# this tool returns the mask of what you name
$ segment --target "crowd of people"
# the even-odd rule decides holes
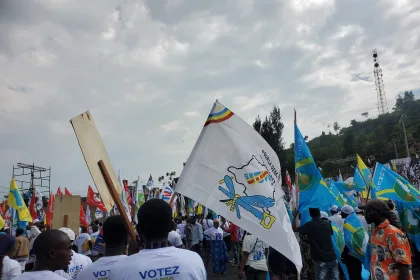
[[[370,267],[366,269],[370,274],[370,279],[375,280],[413,280],[412,269],[412,252],[415,250],[406,235],[402,230],[401,224],[393,202],[375,199],[371,199],[364,205],[354,208],[348,204],[340,208],[334,205],[330,207],[329,214],[317,208],[310,208],[309,213],[312,220],[299,227],[299,215],[297,214],[292,226],[295,232],[299,232],[304,266],[303,273],[304,279],[325,279],[332,280],[345,279],[344,271],[339,263],[344,263],[349,279],[354,280],[364,279],[363,270],[366,265],[346,244],[339,258],[333,246],[333,226],[337,227],[342,235],[345,227],[352,228],[347,219],[357,217],[364,230],[368,233],[370,239],[363,254],[370,254]]]
[[[152,199],[145,202],[140,208],[137,214],[138,223],[134,226],[138,236],[135,242],[129,240],[129,234],[122,216],[110,216],[103,223],[95,222],[88,228],[82,227],[77,236],[70,228],[46,229],[39,223],[33,224],[26,233],[23,229],[17,229],[14,237],[4,229],[0,234],[0,253],[1,279],[27,280],[32,279],[119,279],[207,279],[207,273],[218,275],[226,274],[228,266],[238,267],[237,278],[251,280],[265,280],[268,271],[272,280],[283,279],[298,279],[296,268],[289,260],[251,233],[245,231],[223,217],[217,217],[212,211],[205,217],[201,215],[172,219],[172,210],[168,203],[160,199]],[[300,226],[298,212],[292,224],[294,231],[299,233],[304,265],[303,274],[306,279],[328,279],[335,280],[343,277],[343,272],[338,261],[345,263],[350,279],[362,279],[362,270],[363,264],[347,247],[338,260],[332,243],[333,225],[343,232],[348,218],[355,215],[366,230],[371,232],[370,245],[372,249],[370,270],[372,279],[413,279],[411,269],[412,261],[410,243],[403,231],[391,202],[372,199],[366,204],[356,208],[346,205],[341,208],[333,205],[327,213],[315,208],[308,209],[312,220]],[[93,246],[100,230],[105,244],[105,252],[96,252]]]
[[[267,260],[268,246],[261,240],[222,217],[217,217],[211,211],[205,218],[202,215],[172,219],[172,210],[169,204],[159,199],[151,199],[142,205],[137,214],[138,224],[134,226],[139,238],[134,242],[129,242],[128,231],[122,217],[118,215],[108,217],[103,224],[97,221],[88,228],[82,227],[77,235],[70,228],[50,229],[45,228],[39,222],[35,222],[26,232],[22,229],[16,229],[16,237],[11,235],[6,228],[0,233],[0,255],[2,256],[1,279],[69,279],[139,279],[171,279],[207,279],[207,268],[215,275],[226,275],[228,265],[238,267],[238,278],[255,279],[265,279],[268,269]],[[102,254],[95,250],[93,245],[101,229],[106,251]],[[276,252],[270,248],[273,255],[272,261],[274,262]],[[274,270],[272,280],[277,278]]]

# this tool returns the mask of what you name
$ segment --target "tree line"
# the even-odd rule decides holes
[[[396,158],[407,157],[402,122],[405,124],[410,156],[414,157],[420,154],[420,100],[416,99],[412,91],[407,91],[397,97],[394,107],[389,113],[375,117],[369,117],[368,112],[360,114],[366,119],[362,121],[351,120],[349,127],[340,127],[337,121],[333,123],[334,134],[330,131],[331,125],[327,126],[328,132],[322,131],[321,135],[315,137],[307,142],[314,158],[324,177],[336,176],[340,170],[344,176],[353,176],[356,161],[351,159],[358,153],[368,165],[372,165],[377,161],[384,163]],[[267,141],[279,157],[282,167],[282,177],[284,178],[286,168],[292,177],[294,176],[294,143],[286,149],[283,137],[283,125],[280,107],[275,105],[268,115],[262,118],[258,115],[253,124],[254,129]]]

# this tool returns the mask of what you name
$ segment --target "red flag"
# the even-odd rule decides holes
[[[49,198],[48,203],[45,220],[45,225],[50,226],[51,226],[53,217],[54,203],[55,197],[53,193],[50,193],[50,197]]]
[[[30,203],[29,208],[30,213],[33,220],[37,219],[37,212],[35,208],[35,195],[33,192],[32,194]]]
[[[286,183],[290,190],[291,192],[292,190],[292,185],[291,178],[287,170],[286,171]]]
[[[57,192],[56,194],[59,195],[63,195],[63,194],[60,187],[58,187]]]
[[[7,208],[6,204],[7,204],[4,200],[1,204],[1,212],[3,213],[1,213],[4,218],[6,215]]]
[[[72,195],[65,186],[65,195],[68,196],[72,196]]]
[[[90,185],[88,188],[87,198],[86,202],[88,205],[95,206],[101,210],[103,212],[107,212],[105,207],[103,203],[100,198],[96,196]]]
[[[128,182],[127,180],[123,180],[124,189],[126,193],[127,201],[128,205],[131,205],[132,201],[132,200],[128,187]]]
[[[80,221],[81,225],[86,227],[86,229],[89,225],[87,224],[84,210],[81,204],[80,205]]]

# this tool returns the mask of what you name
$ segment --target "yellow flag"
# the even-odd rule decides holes
[[[12,208],[16,209],[20,221],[32,222],[33,221],[30,213],[20,193],[15,180],[13,176],[11,183],[8,198],[8,205]]]
[[[203,208],[201,204],[199,204],[197,208],[197,215],[199,215],[203,213]]]
[[[5,226],[5,222],[2,216],[0,214],[0,229],[3,229]]]

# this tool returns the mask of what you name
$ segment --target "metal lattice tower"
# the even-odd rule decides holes
[[[383,76],[382,69],[380,68],[378,56],[377,51],[378,50],[374,49],[373,50],[374,71],[373,71],[375,78],[375,87],[377,94],[377,106],[379,114],[380,115],[388,113],[388,109],[386,95],[383,80]]]

